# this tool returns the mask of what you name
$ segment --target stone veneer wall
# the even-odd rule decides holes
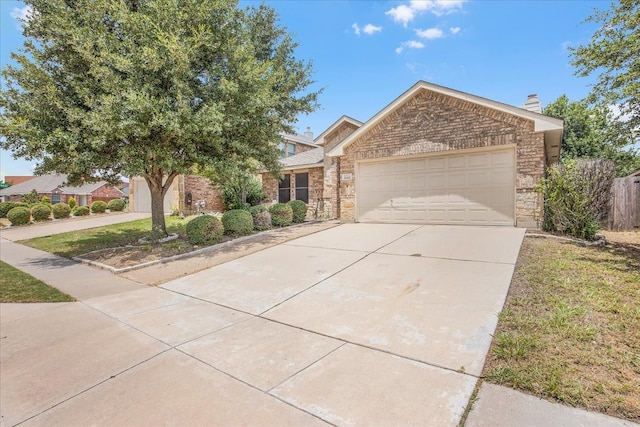
[[[329,157],[325,154],[358,129],[359,127],[351,123],[345,122],[324,137],[325,143],[323,147],[325,155],[324,162],[324,190],[323,194],[324,208],[327,217],[334,218],[342,218],[341,211],[341,205],[342,199],[337,195],[342,194],[346,196],[349,192],[345,185],[344,192],[337,189],[342,189],[343,185],[340,183],[340,179],[343,167],[344,158]],[[354,199],[345,199],[344,202],[348,205],[354,203]],[[352,169],[347,162],[346,169],[348,170]]]
[[[544,148],[543,133],[534,133],[534,121],[424,89],[420,91],[347,147],[344,155],[336,162],[339,170],[337,176],[331,174],[331,179],[337,179],[341,174],[352,173],[354,180],[348,183],[336,181],[339,189],[339,197],[331,192],[332,201],[339,206],[337,213],[342,220],[351,221],[355,218],[355,178],[354,163],[360,160],[452,151],[456,150],[516,145],[516,224],[521,227],[537,228],[541,225],[543,208],[541,199],[534,189],[540,178],[544,177]],[[333,191],[325,186],[325,193]]]

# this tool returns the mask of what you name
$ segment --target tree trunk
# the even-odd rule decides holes
[[[159,238],[166,237],[168,234],[166,228],[164,210],[164,199],[165,195],[177,173],[178,172],[171,172],[165,180],[163,170],[155,167],[152,170],[147,172],[144,176],[149,188],[151,197],[152,235]]]

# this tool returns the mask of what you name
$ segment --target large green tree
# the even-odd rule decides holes
[[[9,65],[2,72],[5,82],[1,92],[0,147],[13,151],[15,156],[39,161],[37,172],[67,172],[71,183],[97,179],[117,180],[120,175],[144,177],[151,191],[153,231],[166,235],[162,199],[177,174],[205,168],[227,168],[256,161],[275,172],[279,169],[277,146],[281,132],[291,132],[297,116],[315,110],[318,92],[309,91],[311,70],[310,63],[294,58],[296,44],[284,28],[279,27],[277,15],[268,5],[240,10],[234,0],[26,0],[33,12],[23,26],[26,40],[21,51],[11,55],[17,65]]]
[[[621,0],[611,3],[609,10],[597,10],[586,20],[600,24],[588,44],[572,49],[573,65],[577,67],[577,75],[584,77],[597,74],[597,80],[588,99],[592,103],[596,103],[604,107],[618,106],[621,120],[613,122],[613,131],[630,141],[638,142],[640,131],[640,0]]]
[[[617,176],[625,176],[640,168],[640,153],[634,148],[629,146],[630,140],[624,138],[624,133],[612,132],[618,119],[608,108],[599,106],[591,106],[585,101],[570,101],[566,95],[562,95],[556,100],[545,107],[544,114],[564,120],[564,129],[561,148],[561,160],[585,158],[592,159],[606,159],[614,162]]]

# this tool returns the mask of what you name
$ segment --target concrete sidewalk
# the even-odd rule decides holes
[[[113,275],[107,271],[93,268],[68,259],[12,242],[1,238],[0,243],[0,259],[4,262],[15,267],[52,286],[80,300],[134,290],[146,287],[144,285],[125,278]]]
[[[113,213],[93,215],[84,217],[70,218],[62,220],[55,220],[42,223],[31,224],[27,226],[11,227],[0,229],[0,237],[5,240],[16,241],[80,230],[98,227],[141,219],[150,218],[150,213],[123,212],[119,213]]]

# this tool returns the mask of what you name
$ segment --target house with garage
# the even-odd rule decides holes
[[[67,175],[61,174],[49,174],[47,175],[35,176],[4,189],[0,190],[0,195],[6,201],[21,201],[23,196],[30,193],[34,190],[37,192],[40,199],[44,196],[48,196],[52,204],[61,203],[59,202],[67,203],[69,198],[73,197],[77,205],[81,206],[90,205],[95,201],[101,200],[107,202],[113,199],[123,199],[124,193],[118,188],[110,185],[105,181],[101,181],[90,183],[86,183],[79,186],[71,186],[66,184],[67,179]]]
[[[534,94],[520,108],[423,81],[419,81],[370,119],[363,123],[344,115],[313,141],[318,147],[283,159],[283,178],[278,181],[266,172],[262,177],[263,187],[271,201],[278,202],[300,199],[321,209],[327,216],[345,221],[435,224],[511,226],[540,228],[543,218],[542,198],[534,189],[545,173],[545,166],[558,161],[563,128],[563,121],[541,114],[541,103]]]

